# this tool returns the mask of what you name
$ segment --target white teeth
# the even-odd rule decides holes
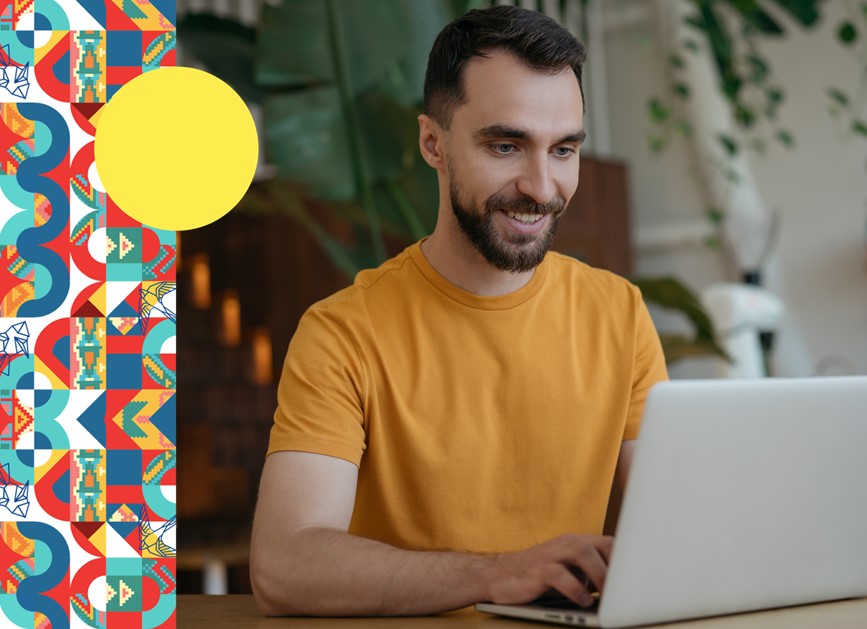
[[[521,222],[530,224],[542,219],[544,215],[540,214],[521,214],[510,211],[507,211],[507,215],[511,218],[521,221]]]

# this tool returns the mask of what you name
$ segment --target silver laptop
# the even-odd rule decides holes
[[[839,599],[867,596],[867,377],[837,377],[833,378],[681,381],[658,384],[649,394],[642,429],[620,515],[605,590],[596,613],[531,605],[478,604],[478,610],[507,616],[582,626],[627,627]]]

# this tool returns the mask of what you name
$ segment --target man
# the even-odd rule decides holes
[[[533,12],[502,6],[468,13],[443,29],[432,49],[426,78],[424,115],[419,116],[421,154],[439,176],[439,218],[433,234],[376,269],[360,273],[352,286],[313,306],[302,318],[287,354],[253,530],[251,573],[257,604],[268,615],[398,615],[434,613],[485,601],[524,604],[552,588],[586,606],[593,588],[602,591],[613,538],[600,536],[615,469],[621,484],[625,480],[647,390],[666,375],[660,345],[637,289],[621,278],[548,251],[558,221],[578,185],[580,147],[583,140],[582,45],[552,20]],[[593,583],[576,577],[575,566]]]

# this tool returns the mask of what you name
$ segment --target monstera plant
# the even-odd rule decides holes
[[[307,228],[348,275],[386,259],[385,238],[414,240],[430,232],[436,217],[436,179],[415,151],[420,98],[428,50],[441,26],[474,3],[437,0],[414,2],[403,0],[372,0],[364,3],[311,0],[289,0],[277,6],[265,5],[257,30],[236,22],[203,14],[188,14],[177,25],[182,47],[215,74],[227,81],[248,101],[263,107],[268,161],[276,166],[276,180],[261,185],[250,205],[261,209],[286,196],[296,200],[271,209],[287,212]],[[353,234],[341,240],[322,227],[324,214],[341,221]],[[290,182],[316,206],[316,215],[305,211],[305,204],[285,189]]]
[[[387,258],[386,240],[409,243],[431,232],[436,219],[438,193],[435,173],[422,162],[417,149],[417,124],[428,51],[442,26],[468,9],[491,2],[459,0],[369,0],[363,3],[332,0],[285,0],[277,6],[266,4],[256,30],[236,21],[205,14],[188,14],[178,22],[178,35],[182,50],[233,87],[246,101],[262,108],[268,160],[276,167],[276,177],[254,184],[239,206],[243,212],[279,212],[290,216],[317,240],[333,262],[349,279],[362,269],[378,265]],[[663,342],[669,362],[689,355],[724,354],[715,341],[712,325],[693,295],[673,278],[638,280],[647,300],[685,312],[696,332],[693,336],[663,336]]]

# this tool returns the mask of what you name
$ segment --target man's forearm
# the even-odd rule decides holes
[[[365,615],[422,615],[460,608],[485,599],[487,595],[487,580],[496,556],[440,552],[407,551],[333,529],[309,528],[298,532],[270,552],[252,556],[252,575],[256,600],[266,615],[360,616]]]

